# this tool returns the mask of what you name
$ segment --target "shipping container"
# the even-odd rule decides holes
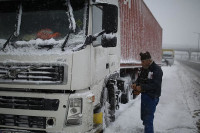
[[[119,0],[120,15],[121,45],[121,67],[133,67],[140,64],[140,55],[139,57],[140,52],[144,52],[149,51],[151,55],[153,60],[157,63],[161,63],[162,55],[162,29],[161,27],[149,9],[146,5],[143,0],[128,0],[130,1]]]

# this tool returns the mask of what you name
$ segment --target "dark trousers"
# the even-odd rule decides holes
[[[144,92],[141,96],[141,120],[143,121],[143,125],[145,126],[144,132],[147,133],[154,133],[153,125],[154,115],[156,108],[157,105],[159,101],[159,98],[152,98],[146,94]]]

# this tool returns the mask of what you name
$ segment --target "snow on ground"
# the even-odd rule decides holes
[[[163,73],[162,94],[160,98],[160,101],[157,107],[156,114],[155,112],[154,127],[155,133],[198,133],[197,125],[200,119],[200,81],[200,77],[195,76],[195,74],[191,73],[188,69],[177,62],[171,67],[166,66],[162,67]],[[143,133],[143,127],[142,122],[140,119],[140,95],[134,100],[133,100],[127,104],[120,106],[120,110],[117,113],[117,117],[115,122],[110,125],[105,131],[105,133]]]

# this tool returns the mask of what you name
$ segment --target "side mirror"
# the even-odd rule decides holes
[[[103,20],[102,29],[106,31],[107,34],[112,33],[116,33],[118,29],[118,10],[117,6],[113,5],[111,5],[107,4],[103,6]]]
[[[105,34],[102,36],[102,47],[105,47],[103,48],[108,47],[116,47],[117,43],[117,37],[115,35]]]

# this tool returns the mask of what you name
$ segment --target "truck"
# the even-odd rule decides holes
[[[10,132],[15,133],[88,133],[101,132],[115,120],[116,113],[122,103],[124,104],[130,101],[132,90],[130,86],[134,82],[141,67],[139,53],[148,51],[152,54],[152,59],[157,63],[161,63],[162,48],[162,29],[146,5],[142,0],[16,0],[0,0],[0,133],[6,133]]]
[[[162,63],[165,65],[170,66],[174,64],[174,59],[175,57],[174,56],[175,54],[173,49],[162,49]]]

